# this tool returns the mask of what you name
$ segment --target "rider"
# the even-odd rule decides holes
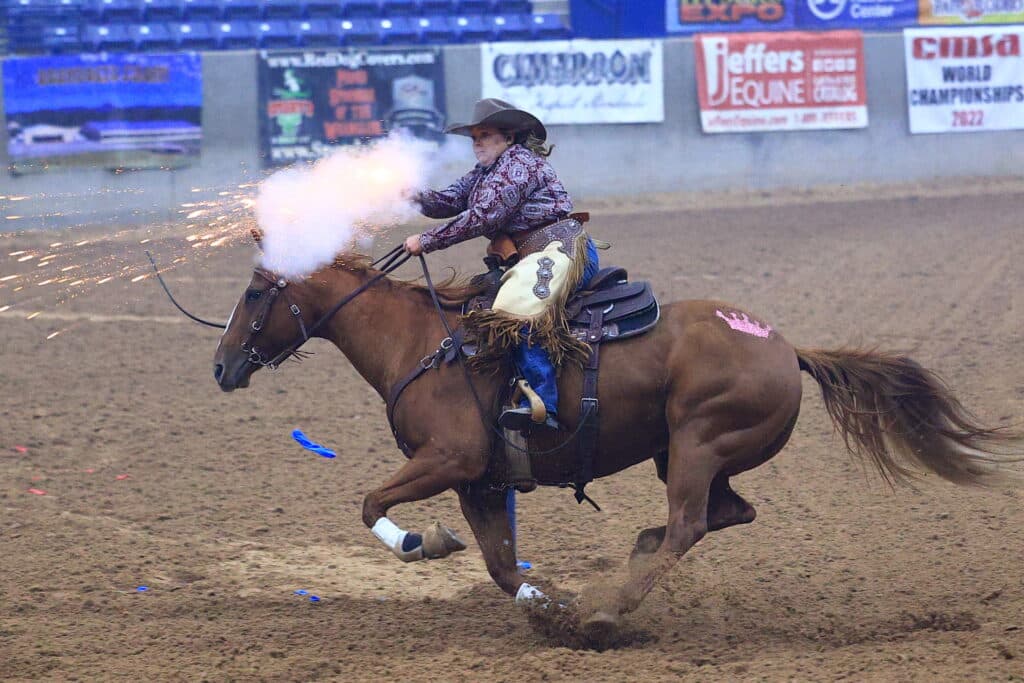
[[[505,274],[491,310],[470,312],[463,320],[468,336],[478,342],[480,356],[503,357],[510,350],[521,373],[543,401],[548,415],[543,425],[557,430],[557,387],[555,367],[568,358],[583,362],[589,349],[570,334],[563,310],[566,300],[598,271],[597,249],[577,219],[569,217],[573,207],[570,197],[547,160],[552,148],[545,145],[547,130],[535,116],[499,99],[488,98],[475,103],[472,122],[449,126],[444,132],[472,137],[477,166],[445,190],[420,192],[415,197],[425,217],[454,219],[406,239],[405,249],[414,255],[438,250],[478,236],[491,238],[491,251],[503,252],[510,237],[519,259]],[[504,411],[498,424],[509,429],[527,429],[532,423],[526,401],[520,407]]]

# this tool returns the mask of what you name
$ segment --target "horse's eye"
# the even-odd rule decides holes
[[[252,289],[247,291],[246,296],[246,300],[249,302],[254,302],[258,300],[261,296],[262,292],[259,290]]]

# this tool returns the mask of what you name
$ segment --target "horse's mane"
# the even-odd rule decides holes
[[[451,268],[451,274],[441,282],[435,283],[434,288],[443,306],[450,307],[461,306],[464,302],[484,291],[486,285],[474,284],[469,280],[460,276]],[[344,270],[357,273],[368,273],[371,269],[372,257],[356,253],[345,253],[337,255],[331,265],[332,269]],[[388,282],[398,288],[420,293],[429,298],[429,291],[427,287],[414,281],[406,281],[387,278]]]

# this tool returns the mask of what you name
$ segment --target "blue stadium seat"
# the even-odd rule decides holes
[[[261,22],[255,22],[254,26],[258,34],[259,48],[292,48],[298,46],[298,36],[293,32],[291,24],[286,20],[268,19]]]
[[[532,3],[528,0],[493,0],[492,11],[496,14],[532,14],[533,10]]]
[[[492,28],[483,16],[475,15],[454,17],[449,19],[449,23],[453,28],[458,41],[468,43],[486,41],[490,39],[492,35]]]
[[[220,22],[214,22],[212,26],[213,32],[217,37],[219,49],[247,49],[259,47],[260,36],[253,22],[246,20],[225,20]]]
[[[353,18],[341,20],[336,23],[341,41],[345,45],[372,45],[378,43],[380,38],[378,29],[374,22],[366,18]]]
[[[48,52],[57,54],[78,52],[83,49],[79,34],[79,28],[78,23],[62,25],[51,25],[43,27],[42,38],[42,48]]]
[[[314,19],[295,21],[290,22],[291,30],[296,37],[301,47],[338,47],[340,44],[339,31],[332,26],[331,20],[322,19]]]
[[[343,6],[341,0],[305,0],[305,13],[308,18],[312,19],[323,18],[328,19],[341,17]]]
[[[345,0],[342,2],[343,8],[343,16],[351,18],[374,18],[379,17],[382,13],[381,3],[380,0]]]
[[[456,10],[458,14],[468,15],[479,14],[484,14],[492,11],[492,0],[457,0]]]
[[[535,39],[559,39],[571,37],[571,33],[565,25],[559,15],[551,14],[536,14],[532,16],[532,33]]]
[[[499,41],[504,40],[526,40],[531,37],[532,27],[531,28],[532,17],[528,15],[511,14],[513,15],[497,15],[490,17],[494,39]]]
[[[304,13],[305,8],[303,0],[263,0],[263,17],[266,19],[280,19],[297,20],[302,18]]]
[[[113,24],[101,25],[91,24],[84,27],[82,38],[86,48],[92,51],[108,51],[129,50],[134,47],[134,43],[125,25]]]
[[[152,51],[173,49],[176,45],[176,40],[167,25],[161,23],[132,24],[127,29],[134,43],[134,48],[143,51]]]
[[[167,25],[179,49],[190,50],[214,49],[218,48],[218,39],[211,26],[208,22],[175,22]]]
[[[183,4],[182,0],[142,0],[143,18],[145,22],[168,21],[181,20],[183,13]]]
[[[182,19],[186,22],[195,22],[216,20],[221,18],[221,4],[219,0],[182,0]]]
[[[457,12],[457,0],[421,0],[420,5],[421,11],[427,15],[450,15]]]
[[[83,11],[83,0],[0,0],[0,9],[6,8],[8,20],[15,21],[28,19],[65,20],[79,17]]]
[[[135,0],[94,0],[83,8],[85,15],[92,20],[102,24],[133,22],[143,20],[143,8],[142,3]]]
[[[438,44],[444,44],[453,42],[457,40],[457,35],[450,25],[447,17],[439,16],[424,16],[412,20],[419,33],[419,39],[421,43]]]
[[[226,21],[245,20],[255,20],[261,17],[262,5],[261,0],[221,0],[221,18]]]
[[[420,13],[420,4],[419,0],[382,0],[381,5],[381,10],[385,16],[411,16]]]
[[[379,19],[377,22],[380,29],[380,42],[384,44],[413,44],[418,42],[419,38],[419,32],[413,22],[408,17],[398,16]]]

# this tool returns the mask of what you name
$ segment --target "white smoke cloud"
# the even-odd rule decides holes
[[[312,166],[295,167],[276,172],[261,183],[255,206],[256,220],[263,232],[261,266],[289,278],[303,277],[331,262],[337,254],[351,248],[355,241],[362,249],[371,243],[376,229],[406,222],[418,215],[418,207],[407,198],[412,191],[427,188],[437,171],[451,164],[453,156],[466,157],[466,150],[456,144],[441,146],[401,133],[394,133],[369,145],[341,147]]]

